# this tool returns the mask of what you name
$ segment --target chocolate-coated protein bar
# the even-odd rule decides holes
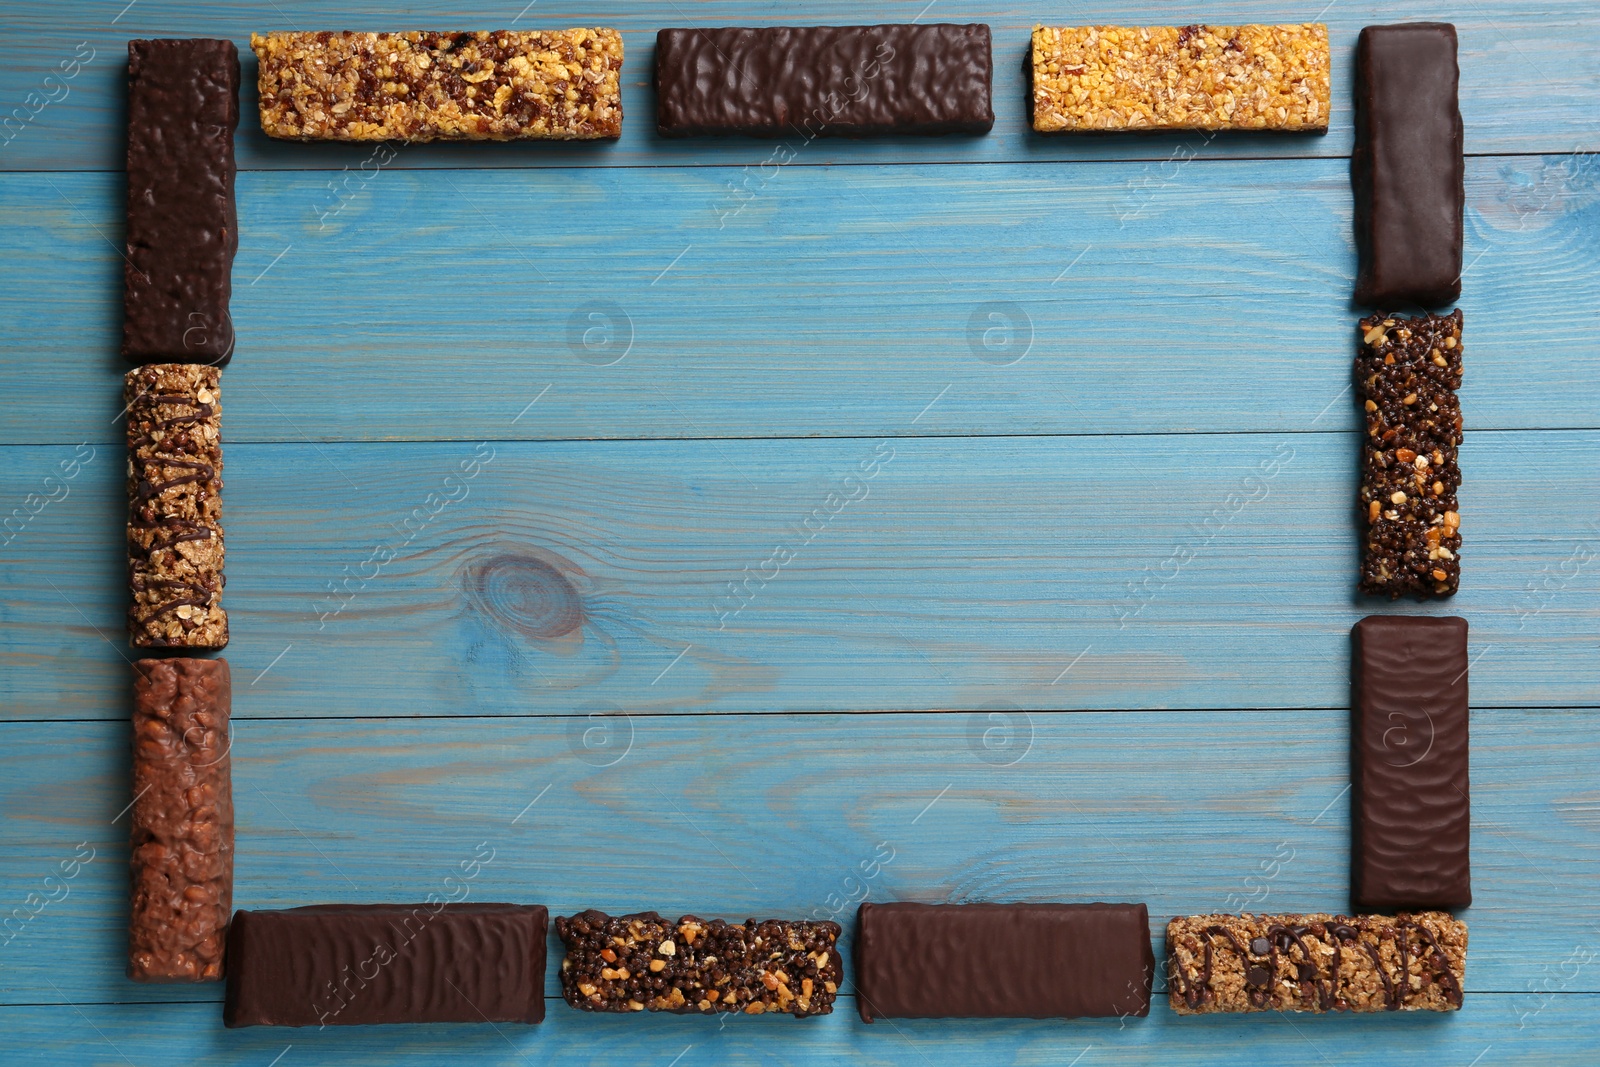
[[[1214,131],[1229,130],[1326,131],[1329,122],[1330,54],[1325,24],[1298,25],[1037,27],[1033,32],[1030,71],[1034,130],[1041,132],[1174,129]]]
[[[1458,459],[1463,424],[1458,395],[1463,369],[1462,315],[1459,310],[1447,316],[1425,315],[1414,317],[1375,315],[1359,322],[1360,348],[1355,364],[1355,386],[1366,418],[1359,500],[1364,533],[1359,589],[1367,594],[1426,598],[1452,595],[1459,586],[1461,537],[1457,493],[1461,478]]]
[[[220,980],[232,898],[234,838],[230,750],[231,678],[225,659],[143,659],[134,664],[133,749],[130,861],[131,891],[128,976],[138,981],[163,982]]]
[[[593,910],[555,919],[556,931],[567,947],[559,975],[564,998],[571,1007],[598,1012],[660,1011],[678,1013],[783,1013],[801,1017],[831,1013],[842,977],[842,961],[835,947],[841,928],[830,921],[749,920],[740,925],[688,916],[671,923],[655,912],[615,916]]]
[[[442,1022],[535,1024],[543,1021],[547,910],[537,905],[438,902],[417,904],[315,905],[280,911],[238,911],[229,933],[225,1026],[314,1026]],[[463,871],[486,860],[462,860]]]
[[[1464,161],[1463,124],[1458,105],[1457,37],[1454,26],[1440,22],[1366,27],[1360,35],[1356,60],[1356,139],[1351,163],[1356,238],[1360,260],[1355,302],[1372,307],[1438,306],[1451,304],[1460,296],[1464,226]]]
[[[993,126],[991,37],[988,25],[894,24],[867,26],[662,29],[658,33],[656,54],[657,126],[663,137],[727,134],[808,140],[818,136],[985,133]]]
[[[1453,1011],[1462,1007],[1467,945],[1467,926],[1443,913],[1431,912],[1393,916],[1277,915],[1204,915],[1174,918],[1167,927],[1170,1005],[1178,1015],[1275,1011],[1314,1012]]]
[[[1145,904],[973,904],[863,903],[859,910],[855,952],[857,1005],[862,1019],[977,1017],[1067,1018],[1148,1015],[1154,966]]]
[[[220,649],[228,643],[228,620],[220,604],[224,582],[224,548],[220,506],[222,459],[220,423],[220,373],[216,367],[187,364],[153,364],[133,369],[124,378],[129,455],[127,540],[131,602],[128,613],[130,640],[137,647]]]
[[[131,40],[128,45],[127,208],[123,354],[131,363],[200,363],[223,366],[233,354],[234,334],[229,308],[232,264],[238,244],[235,198],[234,132],[238,121],[239,61],[235,45],[226,39]]]
[[[1381,911],[1461,908],[1471,904],[1467,620],[1453,617],[1370,616],[1352,629],[1352,904],[1358,910]]]
[[[623,45],[619,32],[608,28],[576,28],[562,31],[413,32],[396,33],[288,32],[252,35],[252,46],[259,59],[260,124],[269,137],[301,141],[568,140],[616,139],[623,123],[620,91]]]

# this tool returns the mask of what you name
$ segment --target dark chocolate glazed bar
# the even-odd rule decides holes
[[[723,133],[768,137],[865,136],[887,134],[984,134],[993,126],[991,34],[986,24],[877,25],[873,26],[664,29],[658,31],[655,72],[658,132],[671,138]]]
[[[229,933],[225,1026],[312,1026],[438,1022],[535,1024],[543,1021],[547,914],[545,906],[437,902],[411,905],[318,905],[279,911],[238,911]]]
[[[686,916],[673,923],[654,912],[615,916],[591,909],[574,916],[556,918],[556,930],[567,949],[559,971],[563,995],[571,1007],[594,1012],[636,1012],[782,1014],[804,1017],[831,1013],[842,976],[842,961],[835,947],[841,928],[831,921],[748,920],[741,925]]]
[[[1451,596],[1459,586],[1461,537],[1457,493],[1461,478],[1457,455],[1464,431],[1458,395],[1463,373],[1462,315],[1459,310],[1448,316],[1426,315],[1413,318],[1377,315],[1360,321],[1360,348],[1354,371],[1356,393],[1362,403],[1365,421],[1359,501],[1364,528],[1359,588],[1364,593],[1397,597],[1409,594],[1419,598]]]
[[[1429,307],[1450,304],[1460,295],[1464,222],[1464,161],[1463,126],[1458,104],[1457,38],[1454,26],[1438,22],[1366,27],[1360,35],[1356,60],[1356,142],[1352,157],[1356,239],[1361,259],[1355,297],[1358,304],[1392,308],[1413,304]]]
[[[1471,904],[1467,620],[1453,617],[1371,616],[1353,627],[1352,760],[1352,897],[1355,908],[1375,911],[1461,908]]]
[[[1054,1018],[1147,1016],[1155,967],[1145,904],[862,904],[859,910],[855,957],[858,1010],[866,1023],[878,1018],[1003,1017]]]
[[[234,133],[238,120],[239,61],[235,45],[226,39],[130,40],[128,78],[127,215],[123,355],[133,363],[200,363],[224,366],[233,353],[234,335],[229,309],[232,265],[238,242],[234,192],[235,171]]]
[[[132,713],[133,759],[130,849],[131,900],[127,975],[140,982],[220,980],[232,898],[234,835],[229,728],[232,679],[225,659],[145,659],[136,662]]]
[[[1455,1011],[1462,1007],[1468,935],[1466,925],[1439,911],[1413,914],[1345,916],[1322,914],[1290,915],[1203,915],[1173,918],[1167,928],[1169,1004],[1178,1015],[1266,1012],[1316,1012]]]

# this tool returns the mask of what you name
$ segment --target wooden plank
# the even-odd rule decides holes
[[[1600,1053],[1592,1026],[1600,996],[1558,995],[1519,1029],[1519,1019],[1538,998],[1475,993],[1462,1012],[1449,1018],[1379,1015],[1336,1019],[1277,1015],[1248,1018],[1180,1018],[1158,1005],[1149,1019],[1128,1021],[904,1021],[864,1026],[846,998],[833,1015],[811,1020],[738,1019],[721,1026],[708,1020],[670,1016],[645,1019],[586,1015],[555,1004],[539,1027],[442,1026],[336,1027],[321,1032],[260,1028],[225,1032],[217,1005],[94,1005],[0,1009],[0,1023],[9,1035],[11,1063],[47,1067],[184,1062],[269,1067],[321,1062],[380,1067],[402,1062],[419,1067],[452,1067],[463,1062],[519,1067],[530,1062],[644,1062],[680,1067],[857,1063],[914,1067],[962,1067],[971,1063],[1014,1064],[1100,1065],[1225,1067],[1245,1063],[1344,1063],[1359,1051],[1361,1063],[1375,1067],[1412,1067],[1420,1063],[1495,1065],[1532,1062],[1549,1067],[1590,1067]]]
[[[614,0],[599,13],[592,5],[542,4],[518,17],[505,11],[463,14],[458,4],[410,4],[402,18],[381,4],[284,0],[265,10],[235,10],[197,0],[142,0],[125,11],[18,0],[0,13],[0,99],[8,113],[20,108],[12,138],[0,150],[0,167],[17,170],[120,169],[125,39],[176,34],[231,37],[241,45],[246,83],[239,159],[246,168],[357,167],[368,149],[275,144],[262,137],[255,117],[255,63],[247,48],[249,32],[294,29],[488,29],[514,22],[519,28],[606,24],[625,31],[624,138],[615,145],[418,146],[403,153],[401,167],[645,166],[714,163],[755,166],[768,158],[773,146],[751,141],[665,142],[654,134],[654,97],[649,87],[656,29],[684,25],[838,24],[939,19],[988,22],[995,38],[995,129],[987,137],[795,143],[806,163],[1050,161],[1068,159],[1167,159],[1199,152],[1216,156],[1345,156],[1352,142],[1350,78],[1358,29],[1369,23],[1432,18],[1453,21],[1460,30],[1463,110],[1469,152],[1480,153],[1593,151],[1600,147],[1600,128],[1586,95],[1600,77],[1600,16],[1584,0],[1555,0],[1534,11],[1506,0],[1452,6],[1434,2],[1408,4],[1403,13],[1376,0],[1349,0],[1318,11],[1315,5],[1293,10],[1262,0],[1216,0],[1204,10],[1216,24],[1325,18],[1334,48],[1333,129],[1327,137],[1242,137],[1044,138],[1030,132],[1023,67],[1031,27],[1041,20],[1064,24],[1118,24],[1185,17],[1186,13],[1135,12],[1110,2],[1052,9],[1022,2],[923,11],[921,0],[879,5],[869,12],[842,0],[817,0],[800,14],[744,0],[702,3],[687,11],[673,0]],[[81,67],[60,67],[77,55]]]
[[[785,170],[753,201],[726,198],[727,171],[639,169],[380,174],[330,194],[328,172],[244,175],[239,182],[243,243],[235,271],[238,354],[226,377],[229,440],[772,437],[1353,429],[1357,410],[1346,397],[1356,314],[1347,306],[1354,272],[1347,166],[1339,160],[1203,162],[1150,175],[1141,164]],[[1547,157],[1470,163],[1465,409],[1471,428],[1600,427],[1600,392],[1582,386],[1600,376],[1600,280],[1589,252],[1600,237],[1596,164]],[[30,443],[113,440],[119,400],[121,185],[110,175],[0,175],[0,352],[0,392],[29,397],[0,428],[0,441]]]
[[[974,709],[1001,700],[1026,709],[1344,706],[1349,626],[1365,614],[1392,610],[1460,613],[1471,621],[1475,705],[1590,705],[1599,684],[1595,499],[1600,498],[1600,433],[1546,431],[1471,434],[1463,452],[1464,582],[1453,601],[1421,606],[1355,597],[1355,437],[1346,434],[800,441],[531,444],[237,445],[227,449],[228,604],[235,638],[227,654],[242,678],[239,716],[562,714],[592,703],[650,713]],[[120,457],[108,447],[13,540],[0,568],[0,705],[11,718],[119,718],[125,702]],[[23,503],[71,448],[0,448],[0,499]]]
[[[232,750],[238,831],[235,906],[272,908],[319,902],[423,900],[430,891],[459,899],[543,902],[559,915],[587,907],[744,916],[854,914],[853,900],[1134,900],[1148,903],[1157,937],[1172,914],[1248,908],[1339,911],[1348,908],[1347,712],[1057,713],[788,716],[239,721]],[[216,999],[216,990],[137,986],[123,979],[126,870],[127,730],[121,722],[0,725],[7,846],[0,898],[27,910],[28,893],[55,894],[0,950],[0,1001],[7,1003]],[[1600,934],[1600,846],[1594,814],[1600,783],[1600,738],[1584,726],[1596,711],[1473,710],[1474,906],[1464,913],[1472,931],[1468,992],[1525,993]],[[78,849],[95,857],[62,886],[43,881]],[[1600,970],[1584,965],[1560,989],[1600,992]],[[488,855],[476,876],[463,879],[460,863]]]

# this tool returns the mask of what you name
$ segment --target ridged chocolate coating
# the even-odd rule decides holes
[[[132,363],[200,363],[222,366],[232,357],[234,334],[229,309],[232,265],[238,242],[234,189],[236,170],[233,139],[238,120],[239,61],[235,45],[227,40],[165,39],[129,41],[128,93],[127,212],[123,354]]]
[[[855,957],[858,1009],[865,1022],[880,1018],[1057,1018],[1147,1016],[1155,966],[1145,904],[987,904],[931,905],[911,903],[863,904],[859,908]]]
[[[663,29],[658,32],[655,71],[658,131],[664,136],[731,134],[768,137],[863,136],[886,134],[986,133],[993,125],[990,27],[981,24],[875,25],[871,26]]]
[[[442,903],[433,904],[319,905],[280,911],[238,911],[229,930],[225,1026],[306,1026],[438,1022],[538,1023],[543,1020],[547,911],[542,905]]]
[[[191,982],[219,980],[223,973],[223,953],[232,904],[234,837],[230,750],[231,676],[226,659],[142,659],[135,664],[132,719],[133,759],[130,846],[130,908],[128,977],[140,982]]]
[[[1353,627],[1352,796],[1352,901],[1358,910],[1460,909],[1471,904],[1467,620],[1455,617],[1371,616]]]
[[[1352,157],[1356,239],[1361,258],[1356,290],[1357,304],[1398,309],[1412,303],[1431,308],[1451,303],[1460,297],[1464,224],[1464,164],[1463,125],[1458,103],[1457,37],[1454,26],[1442,22],[1365,27],[1359,38],[1356,65],[1356,142]]]

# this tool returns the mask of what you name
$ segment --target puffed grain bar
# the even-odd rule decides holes
[[[1459,584],[1461,539],[1457,492],[1461,479],[1457,453],[1462,440],[1462,418],[1458,395],[1463,373],[1462,313],[1458,310],[1447,316],[1425,315],[1414,317],[1375,315],[1360,321],[1354,384],[1366,417],[1359,502],[1364,530],[1359,589],[1373,595],[1432,597],[1452,596]]]
[[[1294,25],[1037,27],[1033,30],[1030,68],[1033,126],[1036,131],[1221,130],[1327,131],[1330,106],[1330,51],[1325,24]]]
[[[1276,1011],[1311,1012],[1455,1011],[1462,1007],[1468,934],[1465,924],[1439,911],[1394,916],[1278,915],[1204,915],[1173,918],[1167,928],[1170,1006],[1179,1015]]]
[[[1468,622],[1458,617],[1368,616],[1352,628],[1352,908],[1365,911],[1462,908],[1471,905],[1469,765]]]
[[[229,932],[224,1021],[226,1027],[359,1025],[409,1023],[539,1024],[545,1017],[544,988],[548,915],[545,906],[439,901],[435,903],[314,905],[278,911],[238,911]],[[459,864],[463,879],[487,862],[482,846]]]
[[[844,974],[836,944],[841,927],[830,921],[748,920],[742,925],[685,916],[673,923],[654,912],[615,916],[592,910],[555,920],[556,931],[567,947],[559,974],[563,995],[570,1007],[597,1012],[661,1011],[682,1014],[741,1013],[745,1014],[782,1013],[801,1017],[830,1014]]]
[[[143,982],[194,982],[220,980],[232,898],[234,837],[230,750],[231,678],[225,659],[143,659],[134,664],[132,788],[130,874],[132,879],[127,976]]]
[[[724,134],[808,140],[817,136],[983,134],[993,126],[991,33],[983,24],[891,24],[869,26],[674,28],[658,31],[655,74],[658,132],[668,138]]]
[[[938,905],[900,902],[877,904],[861,904],[855,948],[857,1006],[863,1021],[900,1018],[1037,1018],[1142,1017],[1148,1014],[1155,968],[1145,904],[991,904]]]
[[[623,112],[620,93],[623,41],[616,29],[575,28],[559,31],[406,32],[402,33],[310,32],[252,34],[251,45],[259,59],[260,120],[264,133],[273,138],[302,141],[569,140],[615,139],[620,136]]]
[[[220,371],[215,367],[187,364],[153,364],[133,369],[124,377],[129,456],[127,544],[131,602],[128,612],[130,642],[140,648],[221,649],[228,643],[228,620],[221,603],[224,580],[224,542],[221,524],[222,454],[220,424]]]
[[[233,354],[234,332],[230,313],[231,271],[238,242],[235,196],[234,132],[238,122],[240,69],[236,46],[226,39],[129,40],[128,55],[126,250],[122,352],[135,364],[185,362],[225,365]]]
[[[1463,124],[1458,102],[1457,36],[1454,26],[1440,22],[1365,27],[1360,34],[1356,58],[1356,140],[1350,164],[1355,203],[1354,224],[1360,263],[1355,302],[1370,307],[1447,306],[1460,297],[1464,230],[1464,157]]]

